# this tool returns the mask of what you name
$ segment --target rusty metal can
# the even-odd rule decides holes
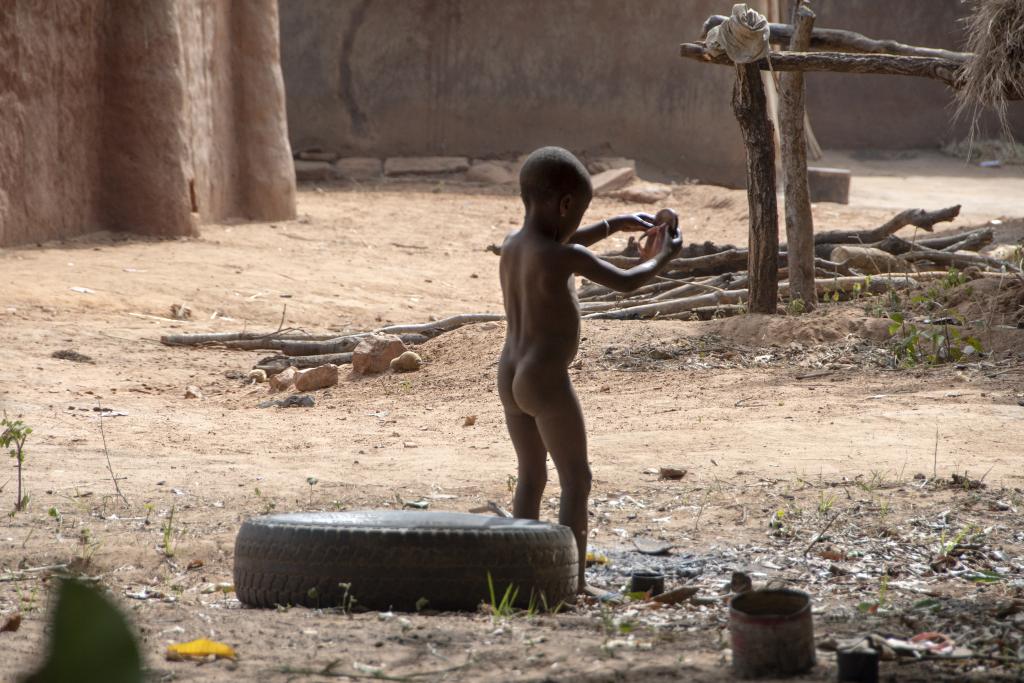
[[[796,675],[807,671],[815,665],[815,648],[810,598],[805,592],[788,589],[747,591],[733,598],[730,604],[729,630],[731,635],[733,669],[736,676],[743,678]]]

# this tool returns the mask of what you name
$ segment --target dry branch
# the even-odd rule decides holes
[[[760,70],[860,73],[924,77],[939,80],[954,88],[958,85],[957,73],[962,63],[953,60],[934,57],[922,57],[870,54],[851,54],[835,52],[794,53],[790,52],[771,52],[771,67],[765,58],[754,63]],[[683,43],[679,49],[682,57],[724,66],[734,66],[733,62],[725,55],[712,56],[703,44],[693,43]]]
[[[872,39],[859,33],[847,30],[815,28],[810,36],[809,49],[844,52],[897,55],[941,58],[961,63],[967,62],[973,55],[968,52],[958,52],[941,49],[913,46],[891,40],[882,40]],[[771,23],[769,39],[772,43],[790,45],[794,34],[794,27],[789,24]],[[727,20],[726,16],[716,15],[705,21],[702,37],[712,28]]]
[[[935,211],[926,211],[922,209],[908,209],[901,212],[879,227],[871,230],[837,231],[820,232],[815,235],[815,244],[829,244],[833,245],[848,244],[865,245],[881,241],[906,226],[914,226],[930,232],[936,223],[954,220],[960,214],[960,204]]]
[[[486,322],[503,321],[506,317],[502,314],[480,313],[478,314],[462,314],[436,321],[419,324],[395,325],[378,329],[377,332],[384,334],[421,334],[431,338],[445,332],[454,330],[465,325]]]
[[[660,317],[667,314],[673,314],[704,307],[741,304],[748,300],[750,290],[723,291],[632,307],[625,309],[588,314],[583,316],[586,319],[632,319]],[[917,286],[917,280],[906,276],[854,276],[850,277],[824,278],[815,280],[816,296],[838,292],[848,293],[854,291],[859,287],[862,294],[879,294],[895,289],[904,289]],[[786,296],[789,292],[789,282],[784,282],[779,285],[780,296]]]

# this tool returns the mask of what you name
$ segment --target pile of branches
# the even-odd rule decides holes
[[[894,235],[902,228],[910,226],[932,233],[935,224],[956,219],[961,209],[958,205],[935,211],[907,209],[875,229],[821,232],[815,235],[816,292],[819,297],[845,298],[851,295],[881,294],[894,289],[910,289],[925,281],[944,277],[951,266],[962,269],[982,278],[988,273],[1020,272],[1019,265],[981,255],[977,251],[994,240],[992,228],[984,228],[964,233],[907,240]],[[747,249],[705,243],[696,249],[670,262],[656,281],[626,295],[594,283],[585,282],[579,292],[582,316],[593,319],[709,319],[743,312],[748,296]],[[899,258],[905,270],[894,272],[857,259],[832,260],[837,247],[869,247]],[[631,240],[625,251],[601,256],[618,267],[629,268],[640,263],[638,246]],[[784,244],[778,254],[779,276],[779,294],[784,303],[789,300],[789,290],[786,248]]]
[[[469,324],[505,320],[502,314],[481,313],[459,315],[426,323],[388,326],[371,331],[342,335],[311,335],[292,328],[283,328],[270,332],[242,332],[163,335],[159,341],[168,346],[214,347],[250,351],[275,351],[279,353],[259,360],[254,369],[263,370],[269,376],[280,372],[290,366],[300,369],[313,368],[328,364],[341,365],[351,363],[352,353],[361,340],[373,334],[389,334],[398,336],[408,346],[421,344],[442,334]]]

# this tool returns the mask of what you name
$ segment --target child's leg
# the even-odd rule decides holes
[[[549,395],[549,408],[536,417],[537,427],[557,469],[561,488],[561,498],[559,522],[571,528],[576,538],[579,555],[579,591],[585,587],[585,570],[588,528],[588,500],[591,489],[592,476],[587,457],[587,443],[585,427],[579,403],[566,373],[559,391]]]
[[[513,515],[518,518],[539,519],[541,499],[547,482],[547,470],[546,465],[547,451],[539,434],[533,417],[523,412],[516,402],[512,388],[515,375],[515,366],[504,351],[499,362],[498,381],[499,394],[504,407],[506,423],[518,460],[518,476],[513,505]]]
[[[518,476],[513,504],[513,514],[516,518],[539,519],[540,508],[543,492],[547,482],[547,451],[538,431],[534,418],[518,410],[514,411],[507,408],[505,414],[507,427],[517,455],[518,463]]]

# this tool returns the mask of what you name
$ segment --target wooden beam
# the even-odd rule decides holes
[[[953,88],[957,88],[959,63],[951,60],[939,58],[865,54],[853,54],[833,52],[800,53],[784,52],[770,52],[771,68],[775,71],[797,71],[859,73],[924,77],[939,80]],[[682,57],[725,66],[734,66],[733,62],[725,55],[712,56],[702,43],[683,43],[679,48]],[[762,59],[755,63],[762,70],[769,70],[768,59]]]
[[[812,310],[816,304],[815,285],[815,266],[814,231],[808,183],[805,129],[805,91],[803,72],[789,72],[780,75],[779,96],[779,117],[782,163],[785,197],[785,220],[789,259],[788,263],[791,298],[803,300],[804,310]],[[789,47],[791,52],[804,52],[810,43],[815,15],[801,0],[797,0],[794,13],[795,29]]]
[[[933,57],[965,63],[971,59],[973,53],[952,51],[942,49],[912,46],[892,40],[875,40],[856,32],[844,30],[815,28],[810,37],[809,49],[832,51],[926,57]],[[794,34],[794,26],[789,24],[771,23],[769,39],[772,43],[790,45]],[[714,15],[704,22],[702,39],[711,28],[719,25],[729,18],[721,15]]]
[[[749,312],[776,314],[778,298],[778,250],[779,244],[776,187],[774,130],[768,116],[765,92],[758,65],[752,63],[736,65],[736,80],[733,91],[732,107],[739,124],[746,149],[747,165],[747,190],[749,210],[749,240],[748,269],[750,281]]]

